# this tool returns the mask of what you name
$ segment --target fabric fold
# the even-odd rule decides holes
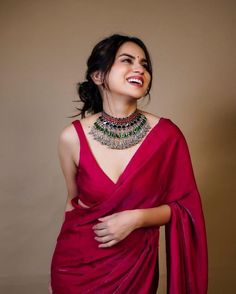
[[[173,164],[169,167],[169,171],[166,175],[167,179],[167,184],[165,202],[171,206],[171,221],[165,226],[166,242],[167,279],[168,291],[169,294],[206,294],[208,286],[208,263],[207,244],[205,223],[200,196],[196,183],[189,151],[185,138],[179,130],[179,135],[172,156]]]

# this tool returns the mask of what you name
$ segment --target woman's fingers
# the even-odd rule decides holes
[[[95,238],[98,242],[105,243],[114,239],[111,235],[106,235],[108,236],[100,237],[95,237]]]
[[[98,218],[98,220],[102,220],[102,221],[110,219],[117,215],[117,213],[115,213],[104,217]]]
[[[109,234],[109,233],[108,229],[101,229],[99,230],[94,230],[95,234],[100,237],[101,236],[105,236]]]
[[[112,240],[106,243],[103,243],[97,246],[100,247],[110,247],[116,244],[118,242],[114,240]]]
[[[95,225],[92,227],[94,230],[98,230],[106,228],[107,226],[106,222],[102,222],[100,223],[99,223]]]

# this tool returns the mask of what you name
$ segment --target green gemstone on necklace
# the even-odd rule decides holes
[[[89,133],[93,136],[93,138],[109,148],[114,149],[123,149],[128,148],[135,145],[141,141],[151,127],[148,122],[146,117],[140,112],[136,109],[130,116],[122,118],[116,118],[111,116],[104,112],[94,123]]]

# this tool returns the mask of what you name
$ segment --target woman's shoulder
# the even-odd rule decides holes
[[[59,144],[66,145],[73,144],[77,142],[78,140],[78,136],[76,131],[72,123],[69,123],[69,124],[63,127],[59,134]]]
[[[70,123],[63,127],[63,128],[60,132],[59,137],[59,141],[66,144],[67,143],[78,144],[79,139],[77,126],[78,120],[82,126],[84,131],[86,132],[87,129],[91,127],[91,126],[99,115],[100,114],[93,114],[84,118],[76,119],[72,120]]]
[[[175,137],[182,137],[184,136],[183,133],[177,123],[172,119],[168,117],[164,116],[158,116],[152,113],[144,111],[141,112],[146,116],[150,123],[151,127],[155,125],[161,120],[162,120],[162,123],[165,127],[165,132],[167,135],[167,132],[171,135]]]

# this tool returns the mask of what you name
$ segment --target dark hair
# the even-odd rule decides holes
[[[134,43],[141,47],[145,54],[147,61],[147,70],[150,74],[151,78],[150,81],[149,86],[145,95],[146,96],[148,95],[150,100],[150,91],[152,83],[152,66],[150,56],[148,51],[145,45],[139,38],[125,35],[114,34],[102,40],[94,47],[90,56],[87,61],[87,69],[85,77],[86,81],[77,83],[77,91],[81,99],[73,102],[80,102],[85,103],[81,109],[77,107],[75,109],[82,111],[78,114],[74,116],[80,115],[84,118],[86,112],[95,114],[101,111],[103,105],[102,98],[97,85],[93,81],[91,77],[92,73],[96,71],[101,71],[103,78],[103,83],[114,62],[116,54],[121,45],[129,41]]]

